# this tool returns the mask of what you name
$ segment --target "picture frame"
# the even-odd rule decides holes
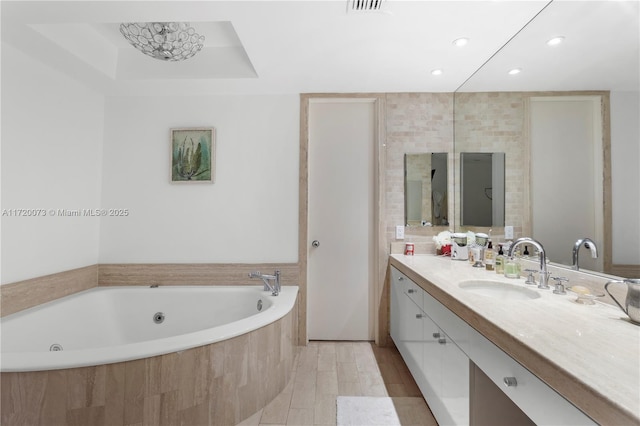
[[[173,128],[170,130],[171,150],[171,183],[214,183],[215,171],[215,128],[204,128]]]

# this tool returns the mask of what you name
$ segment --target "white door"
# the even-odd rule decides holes
[[[373,236],[373,224],[375,116],[374,99],[325,100],[311,100],[309,105],[308,200],[308,339],[313,340],[373,340],[372,294]]]
[[[531,157],[531,176],[537,176],[531,183],[532,221],[532,236],[541,242],[545,249],[547,258],[554,262],[571,265],[573,245],[578,239],[588,237],[597,243],[599,258],[593,260],[588,249],[583,248],[579,251],[581,268],[602,272],[604,245],[603,193],[601,97],[597,96],[574,96],[568,97],[534,97],[530,101]],[[565,218],[572,218],[568,223]]]

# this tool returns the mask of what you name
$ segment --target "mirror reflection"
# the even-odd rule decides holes
[[[405,154],[405,225],[410,226],[445,226],[449,224],[447,208],[448,204],[447,183],[447,153],[417,153],[413,154]]]
[[[505,186],[504,178],[505,174],[505,153],[473,153],[467,152],[460,154],[461,196],[461,217],[463,226],[479,226],[483,227],[504,226],[505,196],[504,190]]]
[[[505,224],[514,227],[515,237],[530,236],[540,240],[551,254],[550,261],[570,264],[574,242],[582,238],[590,238],[598,243],[598,258],[592,260],[589,249],[584,248],[579,252],[580,268],[627,277],[640,276],[640,202],[637,195],[640,188],[640,174],[636,163],[639,153],[640,127],[637,118],[640,111],[640,51],[639,2],[579,2],[555,1],[550,4],[486,63],[455,92],[454,123],[455,130],[454,153],[479,152],[482,145],[491,144],[488,150],[505,152],[506,193]],[[569,96],[600,96],[602,122],[594,126],[579,127],[597,136],[603,142],[598,150],[603,155],[598,165],[583,163],[576,154],[592,152],[585,148],[572,148],[565,157],[566,137],[562,134],[553,135],[556,145],[544,149],[548,160],[538,160],[535,144],[542,128],[531,121],[532,98],[541,97],[564,97]],[[588,195],[597,204],[590,210],[602,216],[603,226],[600,237],[595,231],[580,230],[557,246],[541,230],[568,229],[577,222],[574,217],[587,209],[561,195],[561,191],[577,197],[577,191],[572,191],[574,174],[569,170],[592,171],[588,176],[581,175],[579,179],[603,184],[598,197]],[[455,230],[466,224],[461,209],[465,184],[455,184]],[[549,214],[552,219],[545,225],[535,226],[534,218],[539,210]],[[562,44],[551,46],[546,42],[557,36],[563,36]],[[520,74],[509,75],[509,70],[520,69]],[[544,201],[546,196],[554,196],[556,201]],[[494,229],[494,235],[498,236],[502,229]]]

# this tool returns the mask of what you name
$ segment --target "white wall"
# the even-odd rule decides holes
[[[530,110],[531,145],[531,175],[536,177],[531,183],[532,223],[532,236],[543,243],[547,257],[553,262],[572,265],[572,246],[579,238],[590,237],[602,251],[603,244],[603,227],[602,216],[597,213],[602,211],[602,199],[596,196],[602,193],[602,178],[597,185],[594,177],[603,173],[594,164],[602,164],[602,158],[595,155],[602,150],[595,129],[601,127],[600,119],[594,120],[600,112],[600,98],[584,96],[568,97],[536,97],[531,99]],[[580,266],[584,269],[602,271],[602,255],[595,260],[583,253],[580,257]]]
[[[611,92],[611,134],[612,142],[611,146],[612,168],[612,214],[613,264],[640,264],[640,106],[640,92]]]
[[[2,237],[1,280],[3,284],[93,264],[98,260],[99,219],[90,217],[52,217],[49,210],[94,208],[99,205],[104,108],[103,97],[93,92],[66,76],[32,59],[10,46],[2,44],[2,198]],[[47,217],[15,217],[11,209],[45,209]]]
[[[140,97],[106,98],[102,202],[102,208],[122,208],[130,210],[129,216],[102,219],[99,259],[101,263],[142,262],[296,262],[298,256],[299,101],[299,95],[266,96]],[[215,184],[173,184],[169,183],[170,163],[170,129],[181,127],[216,127]]]
[[[105,98],[12,48],[2,44],[2,208],[6,213],[2,218],[1,283],[8,283],[98,263],[124,262],[296,262],[298,257],[299,95],[257,96]],[[170,161],[169,128],[211,126],[217,129],[215,184],[176,185],[169,183]],[[93,209],[126,208],[131,214],[127,217],[60,217],[59,210]],[[11,217],[10,209],[45,209],[47,217]]]

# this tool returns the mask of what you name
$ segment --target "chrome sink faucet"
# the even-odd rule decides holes
[[[578,239],[575,243],[573,247],[572,256],[572,269],[579,271],[579,249],[583,246],[586,248],[590,249],[592,258],[597,258],[598,256],[597,247],[594,241],[588,238],[581,238],[583,239]]]
[[[542,244],[535,240],[531,238],[527,237],[523,237],[516,240],[510,247],[508,253],[508,257],[512,259],[516,246],[523,244],[529,244],[533,245],[537,249],[539,253],[540,265],[540,271],[539,273],[540,277],[539,281],[538,288],[542,289],[546,289],[550,288],[548,284],[549,277],[549,273],[547,272],[546,255]]]
[[[264,291],[271,291],[273,296],[278,296],[281,289],[280,278],[280,271],[277,269],[273,275],[262,274],[258,271],[249,273],[249,278],[259,278],[263,280],[264,286]],[[270,284],[270,281],[273,281],[273,285]]]

